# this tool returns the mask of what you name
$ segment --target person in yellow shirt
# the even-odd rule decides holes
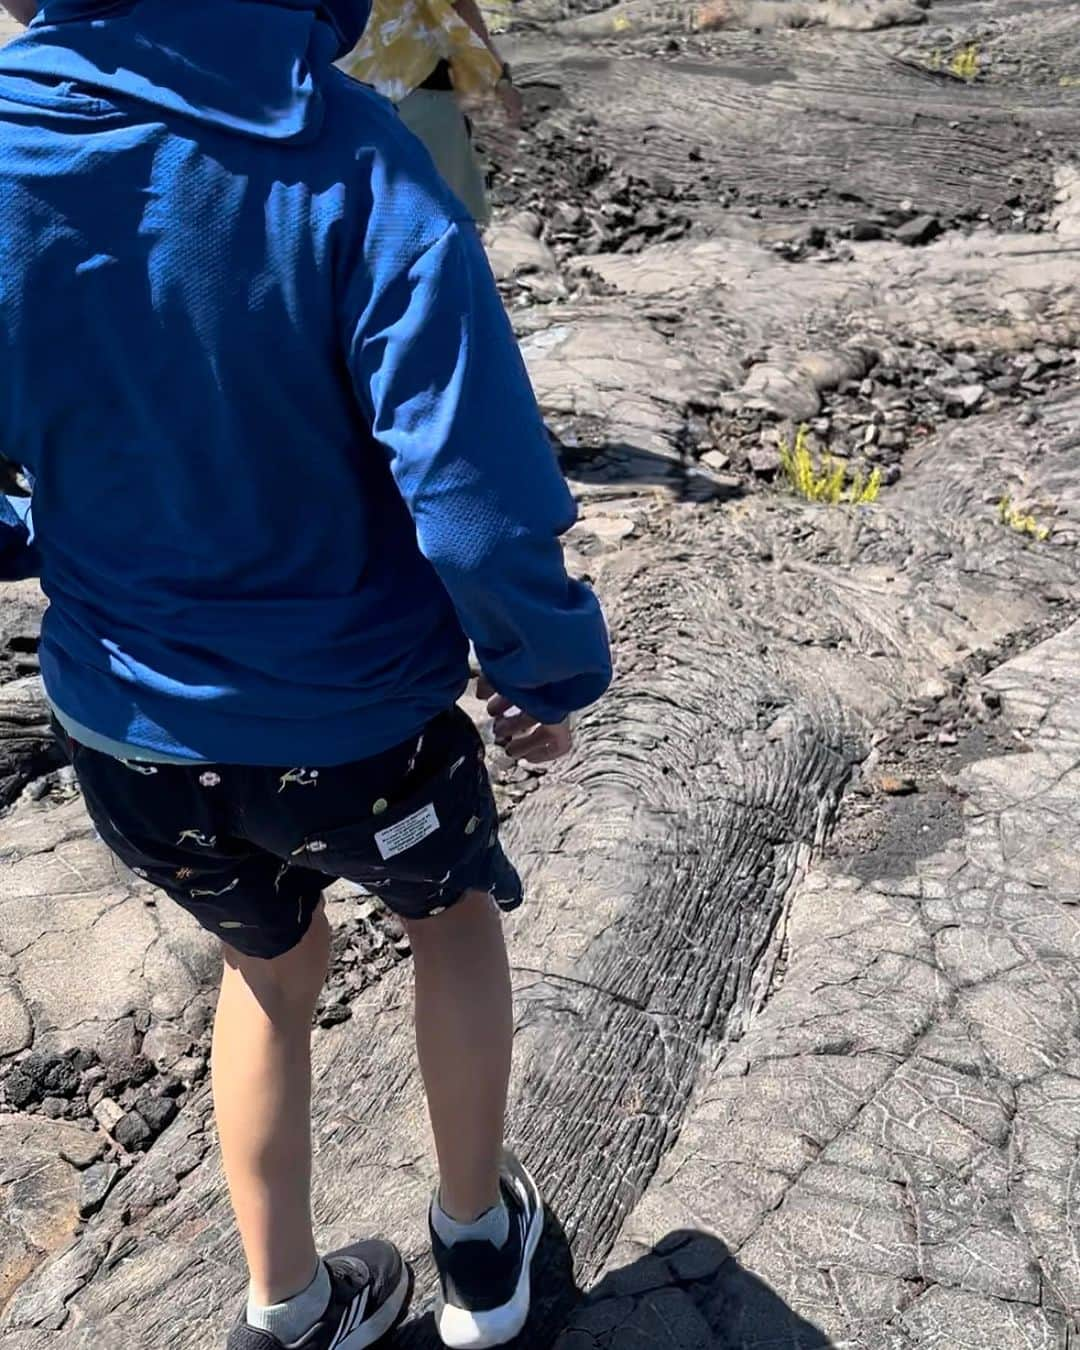
[[[488,222],[489,210],[484,175],[473,146],[466,108],[489,98],[498,98],[512,123],[521,121],[522,102],[508,65],[502,60],[476,0],[374,0],[372,14],[361,41],[341,65],[351,76],[373,87],[396,104],[403,121],[425,145],[440,173],[479,225]]]

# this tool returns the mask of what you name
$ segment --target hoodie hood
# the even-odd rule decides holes
[[[321,85],[336,59],[350,51],[361,35],[370,13],[370,0],[45,0],[27,32],[0,50],[0,76],[76,85],[76,92],[113,102],[129,99],[240,135],[278,141],[310,138],[321,129],[323,112]]]

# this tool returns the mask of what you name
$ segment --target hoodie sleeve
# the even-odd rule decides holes
[[[34,535],[30,498],[0,495],[0,581],[19,580],[38,575],[40,566]]]
[[[377,440],[387,451],[395,480],[415,522],[420,548],[442,579],[486,675],[500,693],[544,722],[556,722],[599,698],[612,679],[606,622],[593,592],[566,574],[559,537],[576,519],[576,509],[553,452],[514,337],[481,246],[472,225],[454,223],[408,268],[372,287],[354,331],[350,354],[353,379]]]

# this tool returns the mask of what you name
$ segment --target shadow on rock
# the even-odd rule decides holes
[[[512,1350],[827,1350],[834,1345],[827,1335],[792,1310],[767,1283],[743,1267],[722,1241],[702,1232],[685,1230],[672,1233],[632,1263],[609,1273],[586,1295],[577,1288],[568,1241],[560,1222],[550,1214],[534,1268],[534,1306],[526,1331],[513,1344]],[[436,1350],[440,1346],[430,1311],[404,1329],[395,1343],[395,1350]]]
[[[683,495],[694,500],[724,500],[745,495],[745,487],[735,475],[713,472],[692,461],[682,460],[675,453],[665,454],[626,442],[610,441],[589,445],[552,437],[563,470],[575,484],[604,485],[663,485],[681,489]]]
[[[698,1231],[673,1232],[633,1263],[606,1275],[570,1315],[561,1336],[551,1339],[557,1350],[694,1350],[826,1350],[834,1343],[820,1330],[794,1312],[774,1290],[740,1263],[721,1240]]]

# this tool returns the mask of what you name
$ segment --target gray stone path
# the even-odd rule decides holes
[[[1018,1187],[992,1167],[1006,1145],[1007,1084],[955,1078],[966,1059],[946,1009],[967,977],[947,964],[986,955],[973,935],[928,915],[1004,903],[981,876],[985,863],[928,859],[923,882],[831,883],[812,864],[843,782],[879,722],[976,643],[991,645],[1052,617],[1075,584],[1071,550],[1030,546],[996,522],[940,514],[969,441],[964,426],[938,436],[891,506],[865,514],[850,562],[830,562],[855,522],[845,510],[782,509],[767,497],[676,517],[655,491],[588,503],[575,542],[609,598],[622,674],[618,691],[584,721],[579,755],[514,807],[511,832],[531,882],[531,903],[511,926],[520,1023],[513,1133],[540,1171],[587,1288],[603,1271],[631,1264],[638,1299],[590,1305],[584,1326],[605,1322],[609,1344],[647,1345],[659,1268],[641,1250],[687,1229],[709,1235],[680,1243],[664,1305],[687,1326],[752,1347],[759,1303],[835,1335],[911,1319],[947,1292],[1001,1298],[1010,1316],[1045,1317],[1028,1276],[1014,1288],[1028,1230],[989,1221],[990,1205]],[[78,1213],[103,1137],[75,1127],[76,1159],[39,1176],[52,1214],[47,1228],[31,1216],[26,1179],[11,1173],[6,1221],[10,1300],[0,1317],[13,1350],[96,1347],[138,1324],[141,1350],[212,1350],[243,1283],[203,1092],[197,1088],[176,1122],[126,1174],[83,1227]],[[77,801],[25,798],[7,820],[0,892],[12,987],[33,1018],[38,1045],[108,1043],[135,1018],[167,1058],[175,1034],[196,1040],[214,959],[195,928],[118,872],[88,835]],[[393,1232],[421,1267],[421,1305],[431,1283],[424,1256],[423,1203],[433,1176],[409,1034],[409,968],[398,967],[351,1002],[351,1021],[317,1034],[319,1215],[327,1243],[370,1228]],[[876,1127],[942,1142],[925,1164],[940,1168],[912,1197],[947,1235],[922,1248],[906,1221],[906,1193],[872,1148]],[[981,444],[1026,464],[1011,414],[981,423]],[[1032,727],[1040,709],[1010,664],[1001,672],[1003,717],[1019,706]],[[49,1152],[54,1124],[33,1116],[20,1124],[19,1165]],[[963,1186],[968,1120],[996,1150]],[[1076,421],[1061,417],[1040,462],[1053,466]],[[332,908],[342,930],[359,920],[359,901],[343,896]],[[948,1207],[969,1199],[976,1212],[966,1227],[947,1229]],[[1042,995],[1044,968],[1001,976]],[[975,1026],[979,1003],[965,991],[964,1028]],[[1004,760],[1008,772],[1039,763],[1035,753]],[[539,1326],[532,1344],[550,1345],[554,1321]],[[874,595],[872,614],[852,605],[853,595]],[[432,1344],[420,1324],[408,1344]],[[1066,1216],[1060,1195],[1043,1214]]]
[[[963,831],[947,848],[867,885],[839,864],[814,867],[794,895],[777,942],[784,975],[713,1072],[702,1079],[682,1134],[623,1229],[606,1278],[559,1343],[559,1350],[667,1344],[648,1328],[674,1315],[699,1328],[697,1343],[732,1350],[798,1350],[831,1344],[846,1349],[1059,1350],[1080,1336],[1080,1172],[1080,624],[988,675],[984,687],[1002,695],[1005,722],[1022,734],[1015,753],[976,762],[957,775]],[[679,1234],[668,1257],[648,1254],[666,1234]],[[624,1297],[625,1267],[634,1268],[630,1283],[651,1292]]]

